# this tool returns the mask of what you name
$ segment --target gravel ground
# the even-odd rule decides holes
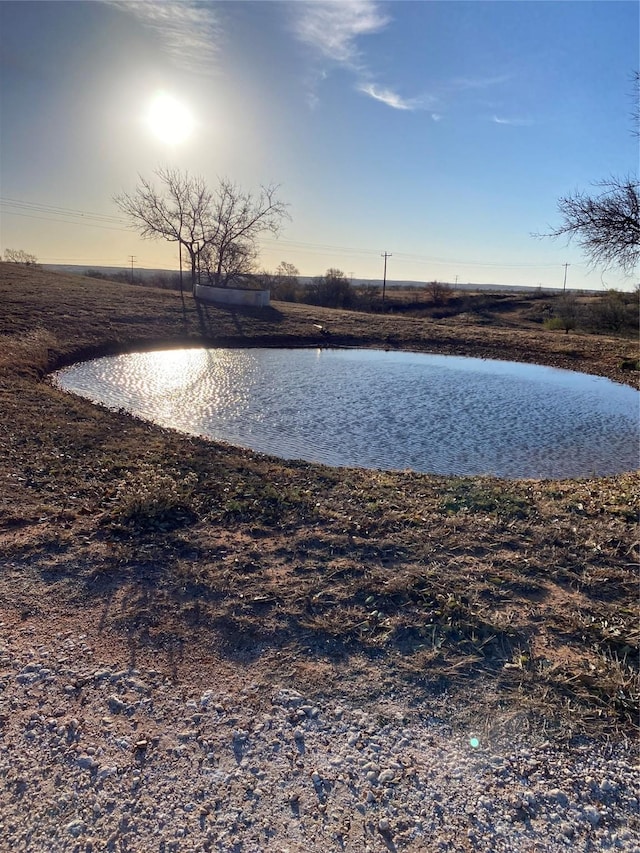
[[[398,697],[359,706],[332,698],[310,700],[290,684],[267,691],[259,684],[211,667],[176,681],[161,670],[126,660],[126,654],[109,647],[94,625],[55,631],[56,625],[0,622],[0,849],[4,851],[223,851],[227,853],[322,851],[528,851],[639,851],[637,780],[628,745],[583,742],[568,749],[518,732],[499,738],[454,731],[430,707],[410,708]]]

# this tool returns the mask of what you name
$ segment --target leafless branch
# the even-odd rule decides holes
[[[593,265],[605,267],[618,266],[627,274],[631,274],[637,266],[640,255],[640,184],[635,177],[609,179],[594,184],[602,191],[594,196],[579,191],[558,200],[558,210],[563,220],[561,224],[548,233],[537,236],[556,238],[564,236],[570,241],[575,239]]]

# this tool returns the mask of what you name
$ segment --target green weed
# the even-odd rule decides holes
[[[524,518],[528,517],[530,510],[529,502],[518,495],[499,486],[469,479],[454,480],[450,487],[446,489],[441,504],[441,510],[447,513],[469,512],[494,513],[503,518]]]

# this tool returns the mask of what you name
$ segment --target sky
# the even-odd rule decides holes
[[[211,188],[227,177],[246,192],[274,183],[290,214],[277,236],[261,237],[259,268],[273,271],[282,260],[295,265],[302,275],[316,276],[333,267],[356,279],[381,279],[387,252],[387,279],[560,287],[567,273],[567,288],[631,288],[638,282],[614,270],[591,269],[577,245],[535,237],[560,223],[557,199],[578,190],[596,191],[593,182],[637,170],[639,140],[633,136],[633,73],[640,65],[640,5],[634,0],[425,0],[382,2],[372,0],[225,2],[85,2],[0,0],[0,249],[19,248],[36,255],[41,263],[122,266],[178,268],[176,244],[141,239],[126,223],[113,198],[165,166],[203,177]]]

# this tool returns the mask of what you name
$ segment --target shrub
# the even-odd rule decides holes
[[[546,318],[543,322],[544,327],[549,330],[556,331],[565,329],[564,328],[561,318],[553,316],[555,317]]]
[[[330,268],[323,277],[316,278],[308,288],[302,300],[306,303],[335,308],[349,308],[354,306],[355,300],[355,291],[343,272],[339,269]]]
[[[594,332],[608,332],[619,333],[625,331],[637,331],[638,325],[638,300],[637,293],[624,293],[613,289],[607,291],[604,295],[590,306],[587,318],[587,325]]]
[[[583,313],[575,295],[571,294],[563,294],[554,305],[553,309],[554,315],[543,325],[550,329],[562,329],[567,333],[580,325],[583,318]]]
[[[432,303],[437,306],[442,304],[446,301],[452,290],[450,285],[446,283],[435,280],[427,284],[426,288],[431,297]]]

